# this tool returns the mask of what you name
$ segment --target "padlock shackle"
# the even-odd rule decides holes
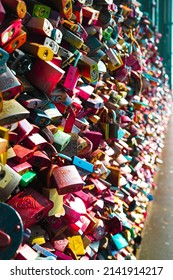
[[[116,123],[116,114],[115,110],[111,109],[110,109],[108,113],[109,119],[109,123]]]

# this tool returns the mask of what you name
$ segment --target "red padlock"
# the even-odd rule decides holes
[[[28,228],[33,225],[37,223],[45,216],[46,216],[53,206],[53,203],[48,199],[38,192],[35,190],[30,188],[26,190],[19,193],[11,198],[7,201],[7,204],[11,205],[19,214],[21,217],[23,222],[24,228]]]
[[[61,195],[78,191],[82,189],[84,185],[84,182],[79,174],[79,173],[74,165],[66,165],[68,166],[64,166],[57,168],[55,168],[52,173],[53,179],[56,184],[58,192]]]

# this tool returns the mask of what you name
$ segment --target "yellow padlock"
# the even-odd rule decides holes
[[[75,235],[77,236],[69,237],[68,238],[69,242],[68,247],[73,251],[77,254],[75,255],[84,255],[85,253],[84,245],[83,244],[82,237],[79,235]]]

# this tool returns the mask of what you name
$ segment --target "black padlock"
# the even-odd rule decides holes
[[[7,65],[18,74],[25,74],[26,72],[31,70],[32,62],[32,60],[29,56],[19,49],[16,49],[10,56],[8,60]]]

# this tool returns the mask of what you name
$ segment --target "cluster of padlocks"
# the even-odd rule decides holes
[[[107,260],[136,259],[136,253],[141,241],[141,234],[146,220],[148,203],[153,200],[152,191],[155,187],[154,176],[161,161],[160,156],[164,143],[165,134],[171,111],[172,102],[168,77],[157,47],[162,34],[155,30],[150,19],[138,1],[117,0],[0,0],[0,186],[0,259],[27,260],[47,259],[66,260]]]

